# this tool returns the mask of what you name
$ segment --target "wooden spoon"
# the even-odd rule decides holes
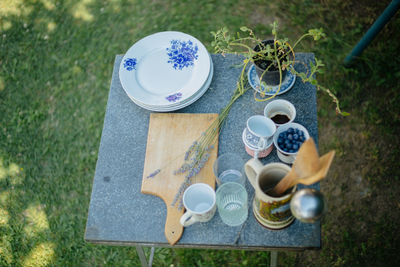
[[[329,170],[331,164],[335,155],[335,151],[333,150],[323,155],[320,159],[320,168],[317,173],[308,177],[300,178],[298,178],[300,184],[301,183],[302,184],[309,185],[319,181],[326,177],[327,174]]]
[[[335,154],[335,151],[330,151],[320,158],[320,169],[315,173],[309,176],[303,177],[297,177],[293,182],[288,188],[290,188],[296,184],[299,184],[310,185],[319,181],[325,178],[330,166]]]
[[[320,159],[317,152],[315,144],[312,138],[306,140],[300,148],[295,161],[291,170],[273,189],[268,192],[271,196],[280,196],[288,189],[299,183],[303,184],[308,185],[312,184],[324,178],[326,175],[334,156],[334,151],[329,152]]]

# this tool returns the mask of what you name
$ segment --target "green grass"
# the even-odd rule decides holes
[[[375,142],[378,135],[391,142],[384,144],[388,152],[378,145],[367,154],[379,167],[368,173],[375,193],[388,184],[394,188],[399,184],[399,153],[391,144],[397,144],[400,117],[399,68],[399,15],[395,16],[364,53],[353,69],[344,69],[341,64],[346,54],[385,7],[385,3],[370,1],[241,1],[237,0],[211,1],[123,1],[75,0],[63,1],[41,0],[2,0],[0,6],[0,266],[137,266],[139,262],[134,248],[93,245],[84,242],[83,238],[92,183],[115,54],[123,54],[133,43],[151,33],[167,30],[182,31],[195,36],[210,49],[211,33],[224,25],[234,31],[244,24],[255,29],[259,36],[269,35],[269,23],[278,17],[282,31],[294,39],[310,27],[324,27],[329,38],[317,47],[303,46],[308,51],[312,49],[327,65],[326,75],[320,77],[322,82],[338,94],[344,110],[351,113],[352,118],[344,119],[334,116],[334,106],[326,96],[319,94],[319,118],[321,125],[332,124],[338,127],[353,120],[370,125],[365,131],[369,141]],[[393,235],[400,230],[395,220],[398,216],[393,215],[393,222],[363,220],[371,224],[369,239],[352,228],[335,230],[328,220],[322,227],[332,232],[331,236],[337,236],[338,242],[333,244],[327,238],[324,248],[318,254],[317,266],[359,265],[385,262],[389,265],[400,260],[394,249],[399,247],[399,238]],[[269,252],[258,252],[158,248],[153,266],[267,266],[269,261]],[[280,265],[314,265],[299,253],[282,253]],[[344,156],[349,149],[338,140]]]

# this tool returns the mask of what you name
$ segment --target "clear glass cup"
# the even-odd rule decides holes
[[[233,182],[226,182],[219,187],[216,192],[216,199],[218,211],[221,218],[224,223],[230,226],[238,226],[244,223],[248,216],[248,196],[245,188],[241,184]]]
[[[235,182],[245,186],[244,162],[242,158],[238,155],[233,153],[227,153],[218,157],[214,164],[213,169],[217,184],[219,186],[224,183],[229,182]]]

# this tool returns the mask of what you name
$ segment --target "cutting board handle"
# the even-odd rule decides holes
[[[180,218],[183,214],[183,208],[180,212],[177,207],[167,204],[167,214],[165,228],[165,234],[166,238],[171,245],[174,245],[181,237],[183,232],[183,228],[179,221],[180,220],[176,218]]]

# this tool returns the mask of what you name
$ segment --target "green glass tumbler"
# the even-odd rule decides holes
[[[219,214],[221,218],[224,223],[230,226],[238,226],[244,223],[248,216],[248,196],[245,188],[241,184],[233,182],[223,183],[216,191],[216,200]]]

